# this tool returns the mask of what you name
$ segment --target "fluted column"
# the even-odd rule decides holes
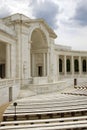
[[[64,56],[64,74],[66,77],[66,56]]]
[[[58,80],[59,78],[59,55],[56,57],[58,58],[57,63],[58,67],[57,68]]]
[[[7,44],[6,47],[6,78],[10,78],[11,76],[11,54],[10,56],[11,52],[11,49],[10,44]]]
[[[47,53],[47,76],[49,76],[49,53]]]
[[[43,75],[46,76],[46,56],[44,52],[43,55]]]
[[[82,72],[82,67],[81,58],[79,55],[79,72],[80,76]]]
[[[74,58],[75,57],[71,56],[71,67],[72,75],[74,75]]]
[[[30,55],[31,47],[31,43],[30,41],[28,45],[29,51],[29,55],[28,53],[29,57],[29,63],[28,61],[29,65],[29,77],[31,77],[31,53]]]
[[[31,55],[32,59],[32,76],[34,76],[34,63],[35,65],[34,60],[34,54]]]

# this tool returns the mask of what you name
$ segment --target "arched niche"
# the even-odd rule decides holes
[[[46,49],[48,47],[47,40],[46,36],[45,36],[44,32],[41,32],[43,31],[39,29],[35,29],[32,33],[31,38],[32,44],[31,45],[31,49],[35,49],[33,50],[38,49]]]
[[[37,28],[36,29],[32,31],[31,37],[30,41],[31,39],[31,76],[34,77],[42,77],[47,75],[47,57],[48,47],[47,36],[46,35],[41,29]]]

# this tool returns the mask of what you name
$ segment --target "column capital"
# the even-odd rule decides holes
[[[10,63],[11,59],[11,55],[10,52],[11,54],[10,50],[11,46],[12,45],[8,44],[6,46],[6,78],[10,78],[11,76],[11,61]]]

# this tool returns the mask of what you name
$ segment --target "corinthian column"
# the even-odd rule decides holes
[[[81,61],[81,57],[79,55],[79,72],[80,76],[82,72],[82,66]]]
[[[46,60],[45,53],[43,53],[43,61],[44,65],[43,63],[43,68],[44,76],[46,76]]]
[[[6,47],[6,78],[10,78],[11,76],[11,60],[10,62],[11,58],[11,54],[10,56],[11,52],[10,44],[7,44]]]
[[[31,67],[32,71],[32,77],[36,76],[35,75],[34,73],[35,69],[34,71],[35,60],[35,57],[33,56],[35,56],[33,52],[31,56],[32,58],[32,69]]]
[[[29,53],[29,77],[31,77],[31,53],[30,55],[31,49],[31,40],[28,45],[29,51],[28,55]]]
[[[57,55],[58,61],[57,59],[57,64],[58,68],[57,66],[58,70],[57,68],[58,80],[60,75],[59,72],[59,55]]]
[[[64,65],[65,69],[64,67],[64,73],[66,77],[66,56],[64,56]]]
[[[49,55],[51,54],[47,53],[47,76],[49,76]]]
[[[70,71],[72,71],[72,75],[74,75],[74,58],[75,57],[71,56],[71,66],[72,70]]]

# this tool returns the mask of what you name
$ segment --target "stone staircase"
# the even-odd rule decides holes
[[[19,94],[18,99],[23,98],[24,98],[36,95],[36,93],[30,89],[29,90],[29,86],[27,85],[26,85],[22,87]]]
[[[79,96],[77,95],[84,96],[82,95],[87,96],[87,82],[82,82],[84,83],[81,83],[77,85],[73,86],[75,87],[69,87],[71,88],[68,87],[60,92],[63,94],[74,95],[75,95]]]
[[[79,96],[75,95],[61,94],[62,93],[54,92],[56,93],[51,93],[32,96],[25,98],[27,97],[20,99],[16,100],[17,104],[16,110],[16,114],[15,113],[13,103],[9,106],[3,115],[3,120],[1,123],[1,125],[0,130],[39,130],[87,130],[87,97],[83,95],[82,96],[78,95]],[[16,119],[15,117],[16,116]]]
[[[74,87],[77,89],[83,89],[87,90],[87,82],[85,82],[80,84],[79,84]]]

